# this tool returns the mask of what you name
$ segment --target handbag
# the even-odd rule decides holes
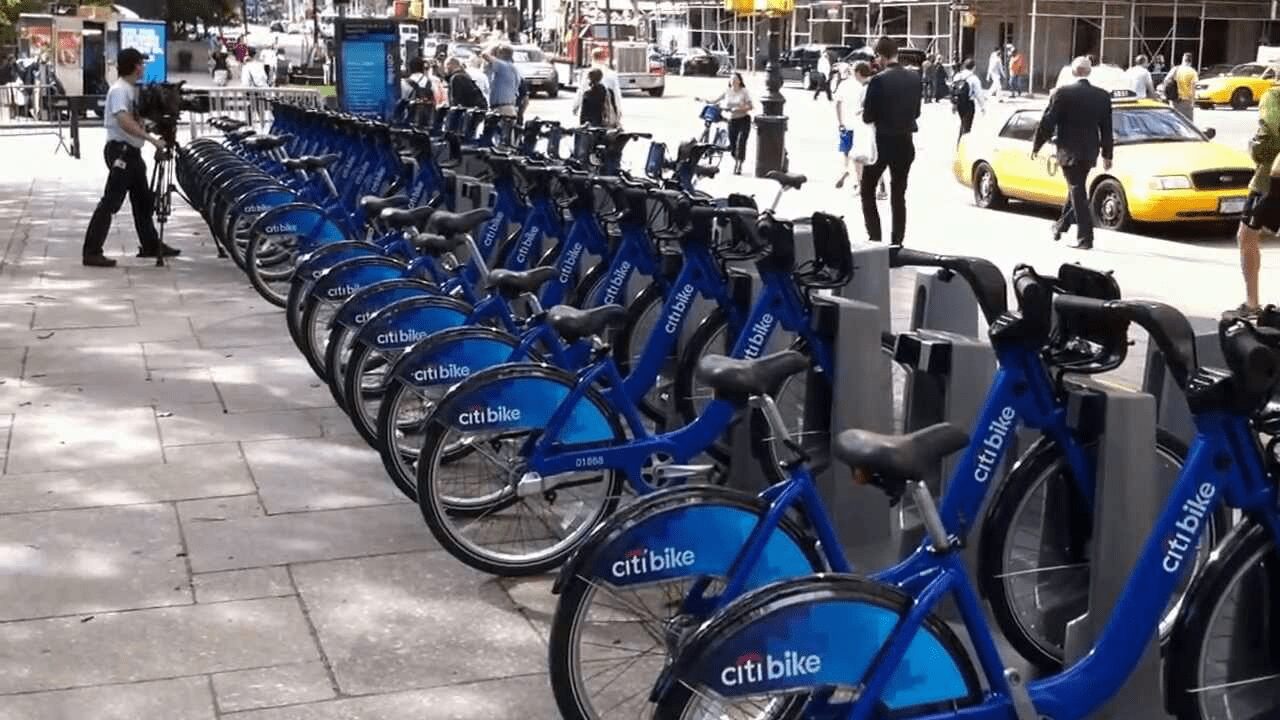
[[[605,93],[606,99],[603,109],[602,116],[603,126],[609,128],[620,128],[620,117],[613,92],[607,88]]]
[[[850,156],[853,161],[866,165],[874,164],[879,160],[875,138],[875,129],[873,125],[858,123],[853,132],[853,141]]]

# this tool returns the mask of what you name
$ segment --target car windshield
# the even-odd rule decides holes
[[[1261,74],[1264,68],[1257,64],[1248,63],[1235,66],[1231,69],[1229,74],[1235,76],[1256,76]]]
[[[1148,109],[1119,109],[1113,112],[1113,132],[1116,145],[1124,145],[1163,142],[1191,142],[1204,140],[1203,136],[1180,115],[1172,109],[1164,108],[1150,108]]]
[[[515,63],[526,63],[543,62],[545,58],[541,51],[530,49],[515,49],[513,52],[513,58]]]

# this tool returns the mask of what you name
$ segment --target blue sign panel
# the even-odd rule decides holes
[[[167,26],[163,23],[139,21],[119,21],[120,47],[137,49],[148,57],[145,67],[142,83],[162,83],[167,81]]]
[[[399,99],[398,57],[399,53],[399,37],[395,25],[388,21],[364,20],[348,20],[339,23],[337,31],[339,46],[338,96],[342,110],[350,113],[387,119],[392,117]]]

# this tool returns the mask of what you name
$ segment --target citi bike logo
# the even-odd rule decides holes
[[[356,315],[353,320],[354,324],[361,325],[365,324],[368,321],[372,314],[368,312],[364,312]]]
[[[693,550],[680,550],[668,547],[655,553],[645,548],[638,548],[627,551],[623,559],[612,563],[611,572],[615,578],[624,578],[667,570],[691,567],[697,558]]]
[[[803,655],[795,651],[787,650],[779,657],[755,652],[743,654],[733,664],[722,669],[720,679],[725,687],[736,687],[797,678],[806,678],[821,671],[822,659],[817,655]]]
[[[688,310],[691,304],[695,291],[694,285],[686,284],[679,292],[676,296],[671,312],[668,317],[665,327],[665,331],[670,335],[674,334],[679,330],[680,324]]]
[[[496,407],[477,407],[461,411],[458,416],[457,423],[464,427],[505,423],[518,422],[522,417],[522,410],[501,405]]]
[[[580,244],[576,244],[568,253],[562,266],[559,278],[560,283],[566,285],[570,282],[579,259],[584,251],[584,246]]]
[[[375,339],[379,345],[398,344],[412,344],[432,334],[428,331],[399,329],[390,332],[379,334]]]
[[[346,297],[355,293],[359,288],[353,285],[348,284],[329,288],[326,294],[330,298],[335,298]]]
[[[1212,484],[1202,483],[1197,489],[1196,495],[1183,504],[1180,517],[1174,525],[1177,529],[1166,542],[1167,549],[1162,562],[1162,569],[1171,574],[1177,573],[1185,559],[1186,553],[1193,550],[1193,543],[1204,517],[1208,512],[1212,500],[1216,493],[1216,489]]]
[[[293,234],[298,232],[299,230],[297,225],[292,223],[278,223],[270,225],[263,229],[266,234]]]
[[[250,214],[258,214],[266,212],[270,207],[266,205],[249,205],[244,208],[243,211]]]
[[[485,233],[483,237],[482,246],[486,252],[495,245],[499,232],[506,224],[504,215],[496,212],[490,221]]]
[[[978,483],[985,483],[990,479],[1001,456],[1001,449],[1007,441],[1007,437],[1013,429],[1016,418],[1016,414],[1012,407],[1006,406],[1001,411],[999,416],[989,426],[979,451],[973,477]]]
[[[414,381],[420,383],[444,382],[465,379],[471,374],[471,368],[466,366],[460,366],[453,363],[447,363],[428,367],[416,370],[412,375]]]
[[[603,304],[613,304],[616,300],[620,293],[628,275],[633,267],[631,263],[627,261],[623,261],[610,278],[603,298]]]
[[[746,359],[754,359],[759,357],[770,335],[775,322],[775,317],[771,314],[766,313],[749,330],[745,355]]]
[[[526,262],[529,256],[538,235],[538,228],[532,227],[525,232],[521,239],[521,241],[517,248],[516,257],[516,261],[520,263]]]

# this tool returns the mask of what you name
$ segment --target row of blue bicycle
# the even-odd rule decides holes
[[[781,193],[804,186],[805,177],[774,172],[778,196],[763,210],[749,197],[712,198],[694,185],[713,174],[719,146],[687,142],[672,156],[652,142],[642,176],[623,170],[623,149],[647,135],[529,120],[522,125],[481,111],[445,111],[432,128],[403,128],[315,109],[277,105],[269,134],[221,121],[225,135],[181,148],[178,178],[215,237],[264,297],[284,308],[290,337],[422,516],[440,545],[468,566],[503,577],[559,571],[550,646],[550,684],[565,718],[1085,717],[1116,693],[1153,637],[1163,641],[1166,709],[1182,718],[1272,717],[1280,710],[1280,512],[1270,396],[1280,372],[1280,316],[1223,316],[1219,334],[1228,369],[1199,367],[1189,322],[1171,306],[1124,300],[1110,275],[1069,264],[1051,276],[1020,266],[1010,282],[987,260],[897,250],[893,264],[942,268],[969,283],[985,317],[998,367],[974,434],[945,423],[902,436],[814,428],[805,400],[831,397],[837,344],[820,319],[814,298],[858,281],[843,220],[826,213],[786,220],[775,211]],[[1072,376],[1106,373],[1123,362],[1131,323],[1150,333],[1191,405],[1198,432],[1188,448],[1163,430],[1151,441],[1173,492],[1101,637],[1083,660],[1065,662],[1065,625],[1088,609],[1095,490],[1096,440],[1072,428],[1066,400]],[[817,488],[813,472],[832,462],[848,464],[858,481],[915,504],[928,533],[916,551],[888,570],[854,575]],[[759,495],[732,488],[728,436],[742,432],[772,484]],[[945,455],[964,451],[940,501],[923,482]],[[1018,431],[1039,433],[997,483],[995,474]],[[1026,683],[990,623],[1043,676]],[[979,560],[975,578],[959,555],[972,542]],[[953,601],[960,623],[944,620],[942,602]]]

